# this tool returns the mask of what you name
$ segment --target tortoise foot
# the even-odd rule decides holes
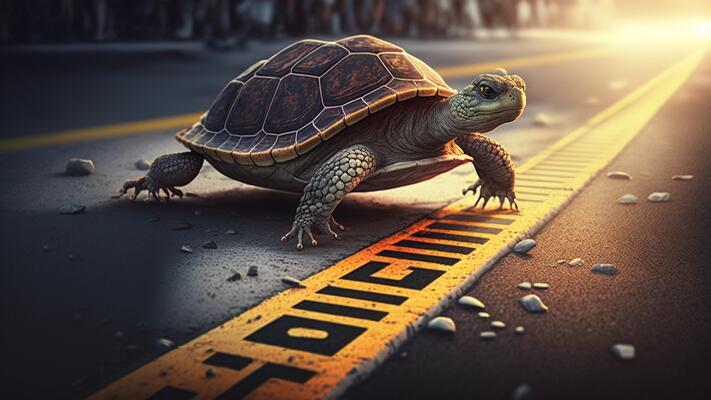
[[[499,209],[503,209],[508,199],[510,210],[519,210],[516,200],[516,194],[512,189],[502,187],[484,178],[480,178],[473,184],[463,190],[463,195],[465,195],[471,191],[474,195],[479,189],[479,196],[474,205],[475,208],[482,200],[482,209],[485,209],[490,200],[495,197],[499,199],[500,203]]]
[[[128,199],[135,200],[142,191],[146,190],[149,196],[144,200],[149,201],[152,199],[162,204],[167,203],[171,197],[183,198],[183,191],[172,186],[160,185],[156,183],[148,176],[140,178],[126,181],[116,197],[119,198],[128,195]],[[133,188],[133,193],[129,194],[128,193]],[[165,195],[165,197],[161,195],[161,190]]]

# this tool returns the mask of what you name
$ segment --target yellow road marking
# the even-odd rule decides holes
[[[269,299],[229,321],[119,379],[93,395],[91,399],[200,398],[314,398],[335,397],[373,370],[419,329],[501,257],[509,252],[514,243],[538,230],[624,148],[687,79],[701,59],[703,50],[681,60],[518,168],[520,212],[472,209],[474,196],[466,197],[403,230],[364,249],[303,281],[306,287],[289,289]],[[587,163],[565,163],[566,176],[554,178],[555,185],[542,185],[531,179],[548,168],[545,161],[572,152]]]
[[[51,145],[63,144],[105,138],[138,134],[174,129],[180,129],[191,126],[199,119],[202,113],[191,113],[159,118],[142,120],[138,121],[54,132],[2,139],[0,139],[0,153],[22,150]],[[438,71],[443,78],[454,78],[493,70],[499,67],[511,68],[538,65],[549,63],[583,59],[606,55],[612,50],[608,48],[593,49],[531,56],[485,63],[440,68]]]

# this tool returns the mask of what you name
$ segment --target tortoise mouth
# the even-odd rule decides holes
[[[521,111],[525,108],[523,107],[516,107],[512,108],[508,108],[499,110],[491,111],[483,111],[478,113],[478,114],[483,115],[492,115],[506,112],[511,111]]]

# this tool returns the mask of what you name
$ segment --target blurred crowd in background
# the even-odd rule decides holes
[[[497,29],[508,32],[530,27],[590,29],[603,25],[612,13],[612,0],[0,0],[0,41],[7,43],[31,43],[97,41],[176,40],[204,40],[213,48],[229,48],[242,45],[251,38],[269,39],[290,36],[302,36],[311,34],[342,35],[354,33],[425,38],[471,36],[477,31]]]

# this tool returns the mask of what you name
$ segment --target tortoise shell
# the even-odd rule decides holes
[[[432,68],[394,44],[368,35],[356,35],[334,42],[303,40],[289,46],[269,59],[260,61],[229,82],[215,100],[206,114],[191,129],[178,133],[177,139],[191,149],[223,162],[263,166],[290,160],[305,154],[322,142],[331,138],[364,118],[393,104],[417,97],[439,96],[448,97],[456,93]]]

